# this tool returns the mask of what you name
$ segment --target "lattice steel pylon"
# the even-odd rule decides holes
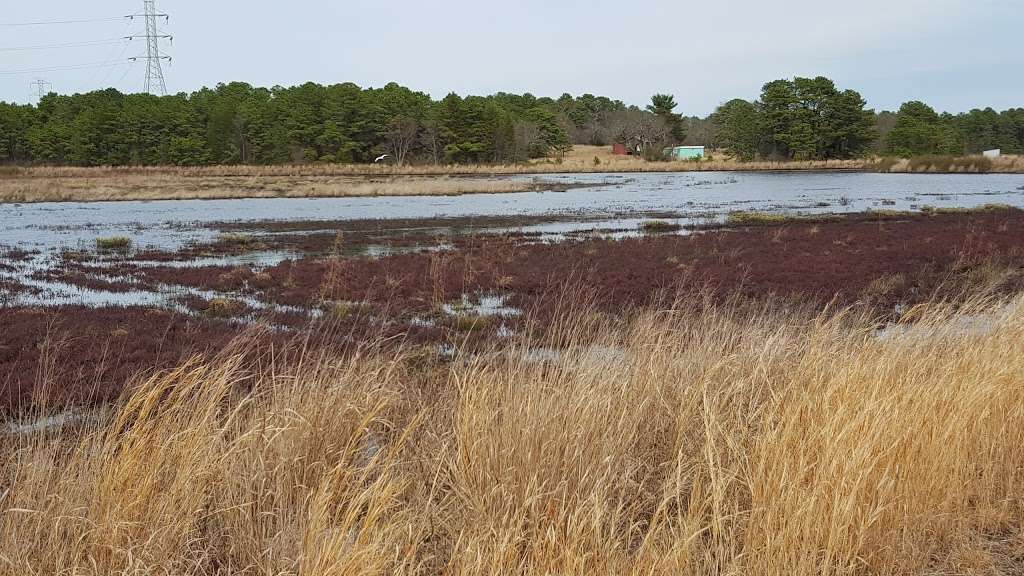
[[[146,54],[147,66],[145,84],[145,92],[162,96],[167,94],[166,84],[162,68],[161,60],[171,60],[168,56],[163,55],[160,51],[159,43],[160,39],[172,39],[169,35],[162,34],[157,24],[159,18],[164,18],[165,22],[169,19],[169,15],[157,12],[155,5],[155,0],[144,0],[144,13],[146,29],[147,55]]]
[[[52,83],[44,79],[39,78],[29,84],[29,85],[33,92],[33,96],[36,98],[37,102],[52,91]]]

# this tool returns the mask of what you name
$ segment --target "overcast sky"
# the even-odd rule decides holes
[[[875,109],[896,109],[903,100],[920,99],[943,111],[957,112],[990,105],[998,109],[1024,106],[1024,0],[717,0],[524,0],[497,2],[482,0],[252,0],[244,3],[210,0],[165,0],[157,6],[172,15],[166,30],[175,40],[164,49],[174,60],[165,70],[169,92],[181,92],[234,79],[264,86],[351,81],[363,86],[381,86],[392,80],[440,98],[449,92],[487,94],[500,91],[546,95],[593,93],[643,105],[654,92],[675,93],[681,114],[704,115],[731,97],[756,98],[763,83],[776,78],[824,75],[861,92]],[[0,100],[30,102],[30,82],[38,77],[48,79],[58,93],[74,93],[112,85],[127,92],[142,90],[145,63],[113,67],[34,71],[25,70],[123,61],[146,52],[142,41],[34,50],[10,50],[32,46],[112,40],[142,30],[142,22],[108,21],[58,25],[14,26],[10,23],[116,17],[142,10],[142,0],[38,0],[34,2],[6,2],[0,14]]]

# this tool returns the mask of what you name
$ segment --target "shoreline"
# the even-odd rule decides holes
[[[869,161],[735,163],[718,161],[649,163],[641,161],[627,161],[586,166],[579,163],[539,164],[524,166],[458,166],[384,167],[341,165],[240,166],[180,167],[10,167],[0,171],[0,204],[28,204],[52,202],[95,202],[285,198],[337,198],[423,196],[433,197],[534,192],[564,192],[575,188],[607,186],[613,184],[605,181],[570,183],[544,180],[543,176],[572,175],[613,176],[626,174],[751,173],[864,173],[926,175],[952,174],[967,175],[1024,174],[1024,158],[1010,158],[986,171],[958,170],[911,170],[909,161],[887,165],[885,170],[873,169]]]
[[[462,176],[305,176],[173,176],[133,173],[120,176],[0,178],[0,204],[81,203],[192,200],[228,200],[294,198],[448,197],[472,194],[502,194],[532,192],[564,192],[575,188],[608,186],[607,182],[566,183],[562,182]]]

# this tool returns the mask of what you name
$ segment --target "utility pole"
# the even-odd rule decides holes
[[[44,79],[39,78],[29,84],[33,94],[37,97],[37,102],[52,91],[52,83]]]
[[[145,82],[145,92],[157,95],[166,95],[167,91],[162,68],[161,60],[171,61],[170,57],[160,54],[159,41],[163,39],[173,41],[173,36],[162,34],[158,26],[158,19],[163,17],[165,24],[169,19],[169,15],[165,13],[158,13],[155,6],[155,0],[143,0],[144,6],[144,13],[136,16],[144,16],[146,28],[145,38],[147,43],[147,54],[144,58],[148,61]]]

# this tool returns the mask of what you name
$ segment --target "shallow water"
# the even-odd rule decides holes
[[[191,200],[76,203],[0,204],[0,244],[44,251],[59,247],[92,246],[98,236],[128,236],[135,246],[175,250],[192,241],[211,241],[219,231],[206,226],[218,222],[332,220],[380,218],[428,218],[491,215],[576,215],[589,218],[636,217],[637,213],[663,211],[677,213],[684,218],[697,218],[740,210],[811,213],[830,212],[856,212],[874,208],[908,210],[927,205],[942,207],[972,207],[994,202],[1024,207],[1024,175],[925,175],[830,172],[752,172],[748,173],[704,172],[700,173],[597,174],[544,175],[541,180],[563,183],[595,183],[601,186],[575,188],[565,192],[536,192],[501,194],[474,194],[446,197],[287,198],[228,200]],[[532,179],[536,176],[509,176],[513,179]]]
[[[482,294],[470,295],[464,294],[459,302],[442,304],[442,308],[448,315],[470,315],[490,317],[512,317],[521,315],[521,311],[514,307],[507,305],[508,295],[496,294]]]
[[[147,286],[138,285],[134,278],[128,277],[113,278],[97,274],[97,278],[108,281],[119,280],[138,287],[114,291],[87,287],[49,279],[40,279],[33,276],[35,272],[61,268],[59,262],[52,254],[40,253],[24,261],[13,263],[11,270],[0,270],[0,280],[10,280],[30,289],[20,294],[8,295],[0,288],[0,306],[47,306],[80,305],[99,307],[141,306],[166,308],[180,313],[195,315],[194,311],[182,304],[182,299],[191,296],[206,300],[223,299],[242,302],[252,310],[249,314],[235,319],[241,321],[252,320],[267,312],[294,313],[305,315],[315,315],[317,311],[265,302],[246,294],[208,290],[191,287],[161,284],[152,289]],[[244,261],[256,268],[275,264],[279,255],[275,253],[266,253],[275,255],[248,259],[232,256],[224,257],[229,259],[238,258],[240,263]],[[174,263],[180,265],[202,265],[204,260],[216,261],[219,266],[223,260],[210,258]],[[104,261],[87,265],[98,273],[104,271]],[[150,263],[143,261],[141,265],[168,265],[168,263]]]
[[[577,174],[508,177],[567,183],[595,183],[563,192],[538,192],[503,194],[477,194],[449,197],[290,198],[238,200],[194,200],[80,203],[0,204],[0,245],[40,252],[28,261],[14,264],[14,271],[0,271],[0,279],[14,280],[39,291],[11,297],[0,290],[0,305],[50,305],[78,303],[97,306],[148,305],[184,310],[177,300],[184,295],[242,300],[256,310],[277,309],[247,296],[164,286],[156,293],[145,290],[110,292],[30,278],[33,271],[59,266],[57,255],[63,249],[93,250],[98,237],[127,236],[135,247],[176,250],[192,242],[212,241],[219,233],[215,223],[228,222],[433,218],[475,216],[571,216],[570,221],[473,229],[462,232],[537,232],[537,241],[559,241],[584,231],[614,237],[637,235],[647,213],[668,213],[667,220],[685,225],[723,219],[727,213],[738,210],[795,213],[859,212],[872,209],[915,210],[927,205],[939,207],[974,207],[995,202],[1024,208],[1024,175],[921,175],[842,172],[781,172],[705,173]],[[287,252],[255,252],[239,256],[219,256],[179,262],[135,262],[141,266],[271,266],[298,255]],[[384,243],[358,246],[350,255],[376,257],[426,248],[422,246],[392,247]],[[445,250],[451,246],[439,245],[431,249]]]

